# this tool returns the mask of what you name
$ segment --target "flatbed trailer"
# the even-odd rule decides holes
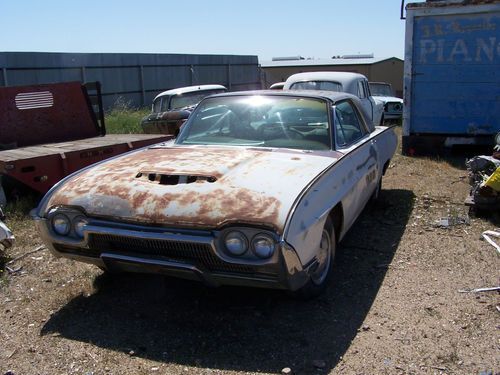
[[[5,194],[3,194],[2,182],[14,185],[26,186],[42,194],[46,192],[56,183],[66,176],[88,165],[134,149],[169,140],[173,136],[153,134],[106,134],[99,82],[83,85],[77,82],[55,84],[0,88],[0,206],[5,203]]]

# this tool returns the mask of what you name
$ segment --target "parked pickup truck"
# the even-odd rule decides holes
[[[39,193],[45,193],[55,184],[64,177],[86,166],[102,160],[131,150],[167,140],[173,137],[166,135],[134,134],[106,134],[99,81],[83,85],[79,81],[31,86],[5,87],[0,88],[0,207],[6,204],[6,192],[23,187],[27,187]]]
[[[347,72],[306,72],[291,75],[285,82],[284,89],[297,90],[323,90],[341,92],[345,92],[356,96],[360,99],[363,109],[370,120],[376,125],[383,125],[384,119],[383,115],[384,109],[384,103],[371,95],[370,89],[367,78],[362,74]]]
[[[378,100],[382,101],[384,105],[384,120],[398,120],[402,118],[403,106],[403,99],[395,97],[392,87],[389,83],[383,82],[369,82],[369,85],[371,93]]]

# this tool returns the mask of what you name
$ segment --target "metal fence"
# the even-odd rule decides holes
[[[0,52],[0,86],[13,86],[72,81],[88,82],[93,81],[100,81],[102,85],[104,107],[108,109],[112,107],[120,100],[132,107],[140,107],[149,106],[156,95],[162,91],[178,87],[202,84],[222,84],[231,91],[261,88],[261,79],[257,56],[221,55],[157,54],[74,53],[4,52]]]

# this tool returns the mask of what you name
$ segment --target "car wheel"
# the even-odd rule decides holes
[[[331,219],[328,218],[323,229],[320,243],[318,253],[316,257],[317,261],[315,268],[310,273],[308,282],[302,287],[292,294],[303,299],[308,299],[316,297],[322,293],[326,287],[331,276],[335,256],[336,246],[336,237],[334,228]]]

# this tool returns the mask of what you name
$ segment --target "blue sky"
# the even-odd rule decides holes
[[[401,0],[289,0],[285,1],[271,0],[154,0],[150,1],[112,0],[0,0],[0,51],[77,52],[171,53],[258,55],[260,61],[270,60],[274,56],[293,56],[300,55],[307,58],[328,58],[334,55],[365,53],[374,53],[376,58],[393,56],[404,58],[404,21],[399,19]]]

